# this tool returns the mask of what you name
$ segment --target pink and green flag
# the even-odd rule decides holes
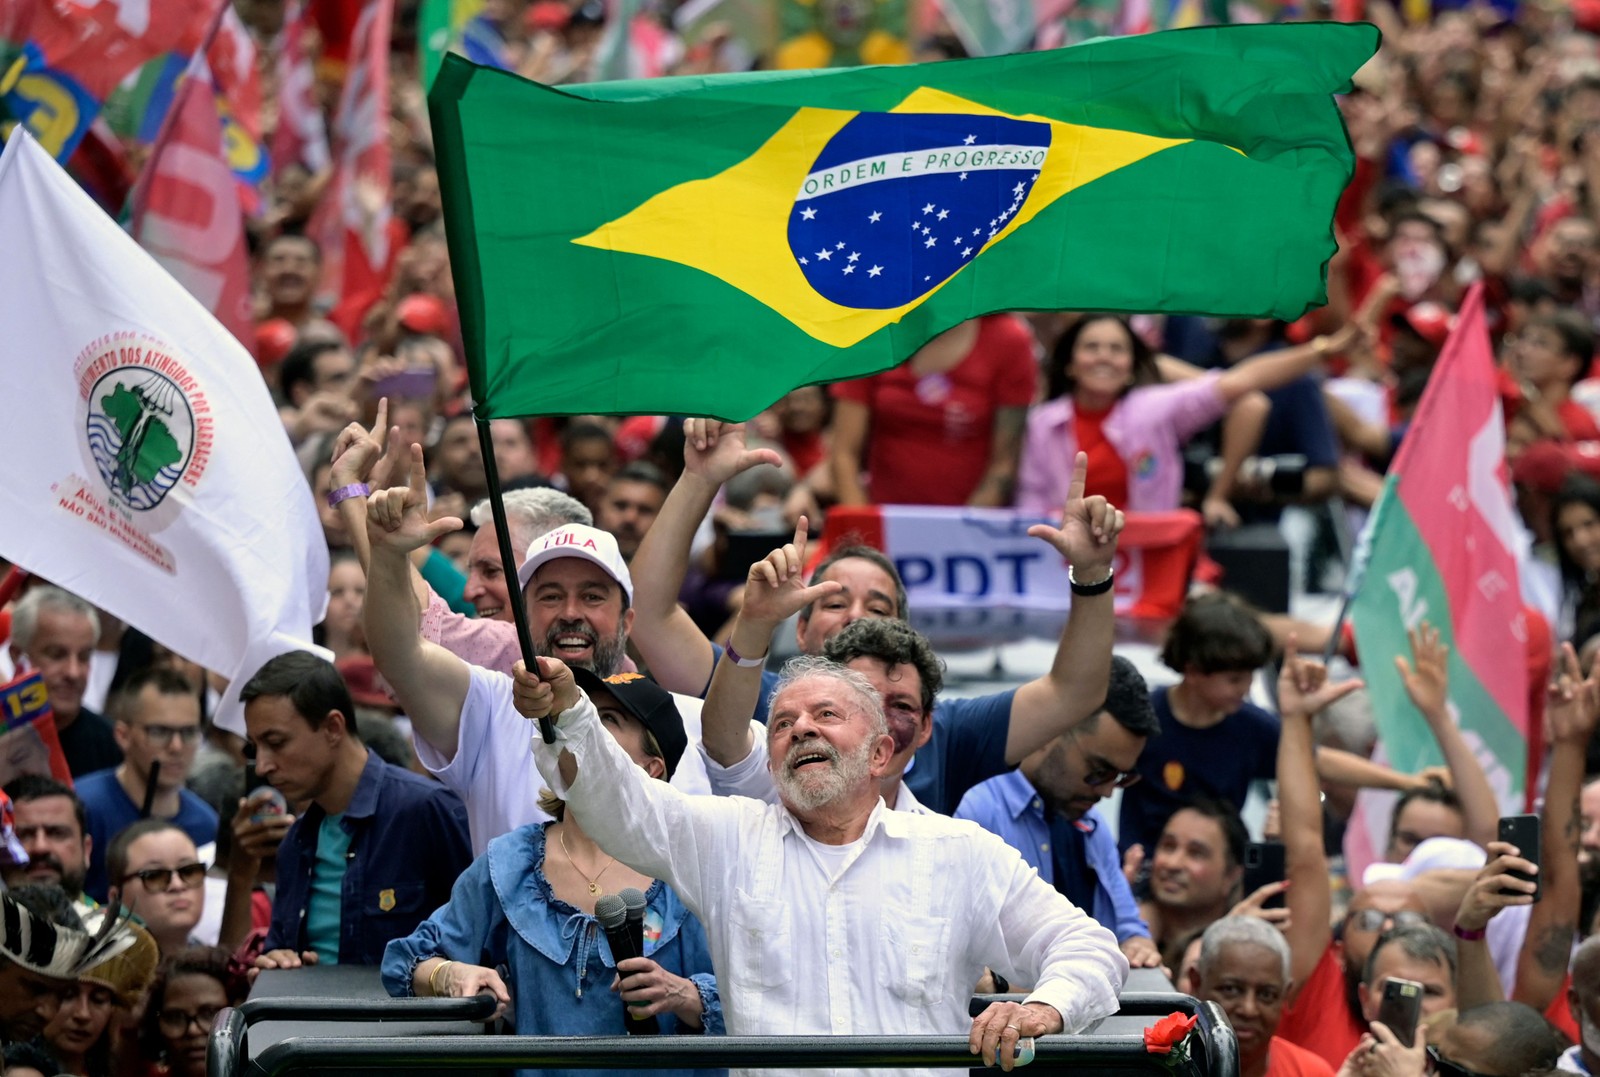
[[[1438,746],[1404,691],[1392,657],[1410,654],[1406,631],[1426,620],[1438,628],[1449,649],[1449,692],[1462,732],[1482,763],[1504,811],[1522,811],[1528,732],[1527,625],[1520,593],[1517,554],[1519,530],[1504,467],[1504,428],[1481,292],[1474,285],[1430,379],[1409,432],[1391,469],[1357,560],[1365,568],[1351,607],[1352,623],[1383,746],[1392,765],[1407,773],[1444,762]]]

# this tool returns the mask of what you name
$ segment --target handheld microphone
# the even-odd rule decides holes
[[[626,908],[627,918],[627,927],[635,949],[640,956],[644,956],[644,945],[643,924],[647,903],[644,893],[637,888],[630,887],[619,890],[617,896],[621,898]]]
[[[609,943],[614,959],[619,965],[624,960],[634,957],[642,957],[642,947],[636,946],[627,923],[629,911],[623,897],[613,894],[605,894],[596,899],[595,914]],[[624,1001],[624,1014],[626,1031],[630,1035],[658,1035],[660,1031],[659,1023],[654,1016],[639,1018],[634,1017],[628,1005]]]

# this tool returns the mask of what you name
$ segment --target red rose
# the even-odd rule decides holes
[[[1154,1054],[1166,1055],[1189,1034],[1197,1022],[1198,1014],[1186,1016],[1180,1013],[1173,1013],[1161,1019],[1154,1025],[1144,1030],[1143,1034],[1146,1052]]]

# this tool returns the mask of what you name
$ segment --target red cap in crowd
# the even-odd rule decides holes
[[[1454,315],[1443,305],[1433,302],[1420,302],[1394,314],[1392,319],[1395,325],[1407,327],[1430,344],[1442,347],[1454,325]]]
[[[399,325],[408,332],[444,337],[449,334],[451,321],[449,312],[444,302],[435,296],[424,294],[412,294],[401,300],[395,310]]]
[[[299,334],[293,324],[282,318],[273,318],[261,323],[256,327],[255,342],[255,353],[258,365],[264,368],[273,366],[282,361],[294,345]]]

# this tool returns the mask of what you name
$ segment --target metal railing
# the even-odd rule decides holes
[[[295,1037],[275,1042],[251,1059],[248,1045],[249,1025],[262,1021],[333,1020],[356,1022],[483,1021],[494,1009],[493,999],[485,995],[474,999],[304,1000],[278,998],[254,1000],[221,1012],[208,1044],[208,1077],[280,1077],[308,1071],[521,1069],[862,1068],[940,1067],[965,1070],[976,1063],[965,1036],[765,1036],[721,1037],[373,1036]],[[1141,1035],[1065,1035],[1039,1038],[1029,1075],[1068,1069],[1084,1072],[1179,1074],[1195,1077],[1238,1077],[1237,1041],[1219,1007],[1183,995],[1140,993],[1123,996],[1119,1017],[1153,1017],[1175,1012],[1200,1014],[1189,1058],[1181,1063],[1146,1052]],[[1022,996],[980,996],[973,999],[975,1011],[994,1001]]]

